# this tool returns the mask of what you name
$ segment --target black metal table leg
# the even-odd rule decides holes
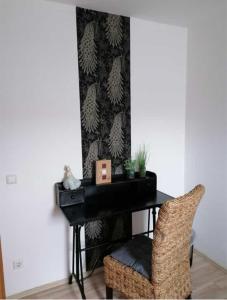
[[[80,226],[76,225],[76,280],[78,283],[80,278],[79,274],[80,276],[79,271],[79,250],[80,252],[79,243],[79,238],[80,240],[79,233],[79,227]]]
[[[81,244],[81,239],[80,235],[81,231],[81,226],[78,226],[78,232],[77,234],[78,238],[77,245],[78,261],[78,265],[77,263],[78,269],[78,283],[77,281],[81,294],[82,298],[85,299],[86,299],[86,297],[84,291],[84,286],[83,269],[82,257]]]
[[[192,267],[193,259],[194,245],[191,245],[190,250],[190,267]]]
[[[69,277],[69,281],[68,279],[69,284],[72,284],[74,274],[75,274],[74,268],[75,264],[75,226],[73,226],[73,242],[72,257],[72,272]]]
[[[150,224],[150,209],[148,209],[148,231],[147,229],[148,234],[147,234],[149,238]]]
[[[81,250],[81,239],[80,234],[82,225],[77,225],[75,226],[73,226],[73,244],[72,263],[72,272],[70,276],[69,277],[69,284],[72,284],[73,278],[75,278],[81,293],[82,299],[86,299],[84,291],[84,287],[83,268]],[[76,256],[76,274],[75,271],[75,254]],[[76,239],[76,244],[75,242]]]
[[[152,210],[153,218],[153,233],[155,229],[156,219],[156,209],[154,206]]]

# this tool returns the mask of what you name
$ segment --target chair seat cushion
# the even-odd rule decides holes
[[[133,269],[148,279],[152,278],[151,277],[151,266],[152,244],[152,240],[149,238],[145,236],[139,235],[118,249],[112,252],[110,255],[112,257],[123,264]]]

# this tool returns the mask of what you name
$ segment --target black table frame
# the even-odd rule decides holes
[[[78,285],[82,298],[82,299],[86,299],[84,288],[83,264],[82,259],[82,252],[90,249],[93,248],[99,247],[104,245],[105,244],[100,244],[95,246],[89,247],[81,248],[81,229],[89,220],[88,221],[83,223],[84,224],[78,224],[72,225],[73,227],[73,235],[72,240],[73,238],[72,265],[72,272],[69,277],[69,284],[72,284],[74,278]],[[154,232],[156,220],[156,208],[160,208],[162,204],[156,204],[149,208],[139,209],[132,212],[134,212],[144,210],[148,210],[148,216],[147,231],[140,233],[138,234],[147,234],[149,236],[150,233]],[[151,210],[152,208],[153,222],[153,227],[151,231],[150,229],[150,216]],[[119,242],[123,240],[117,240],[112,242],[113,243]],[[173,198],[170,196],[166,195],[168,199]],[[137,234],[136,235],[132,235],[132,237],[136,236]],[[76,273],[75,271],[76,268]]]

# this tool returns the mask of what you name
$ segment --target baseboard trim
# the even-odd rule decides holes
[[[44,292],[49,289],[57,287],[68,283],[68,278],[66,278],[61,280],[60,280],[45,284],[41,286],[36,287],[22,292],[8,296],[7,295],[7,299],[21,299],[25,297],[28,297],[32,295],[37,293]],[[100,273],[102,270],[103,272],[103,267],[99,267],[94,271],[93,275]],[[84,272],[84,275],[85,277],[89,275],[91,273],[89,272]]]
[[[44,291],[49,289],[54,288],[67,283],[68,281],[68,279],[64,279],[56,281],[46,284],[45,284],[41,286],[36,287],[22,292],[8,296],[7,299],[20,299],[25,297],[29,297],[31,295],[36,294],[34,293],[44,292]]]
[[[210,257],[196,249],[194,251],[199,255],[207,259],[208,260],[214,265],[221,270],[227,274],[227,269],[223,267],[210,258]]]

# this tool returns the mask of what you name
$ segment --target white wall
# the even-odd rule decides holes
[[[8,295],[50,282],[65,278],[67,274],[66,251],[66,242],[67,238],[64,218],[60,211],[55,207],[53,184],[62,179],[64,165],[69,162],[76,176],[81,177],[81,141],[76,43],[75,9],[69,6],[36,0],[10,1],[1,1],[0,34],[0,67],[1,73],[0,86],[1,100],[0,117],[1,127],[0,132],[1,148],[0,186],[1,193],[0,212],[0,230],[3,248],[5,273],[6,291]],[[5,185],[5,174],[16,174],[18,178],[18,185]],[[23,259],[24,266],[21,270],[13,271],[12,262],[16,259]]]
[[[1,0],[0,35],[0,68],[1,72],[0,85],[1,100],[0,115],[1,124],[0,131],[1,148],[0,187],[1,192],[0,213],[0,231],[3,247],[6,288],[7,296],[47,283],[66,278],[68,269],[67,258],[68,228],[63,216],[55,206],[53,184],[61,180],[65,163],[71,164],[75,176],[81,177],[81,143],[79,103],[75,7],[39,0],[34,1],[28,0]],[[175,195],[184,192],[184,151],[186,44],[186,30],[174,27],[132,19],[131,26],[132,134],[133,151],[139,144],[144,142],[149,145],[151,154],[149,168],[158,174],[158,187],[165,192]],[[5,185],[5,174],[17,174],[18,185]],[[11,266],[14,259],[22,259],[24,265],[21,270],[14,271]],[[137,224],[134,229],[138,229],[139,225],[143,226],[143,220],[137,216],[133,217]]]
[[[227,146],[227,136],[226,132],[227,128],[226,93],[226,73],[227,51],[225,36],[227,27],[225,22],[226,18],[226,13],[223,5],[221,9],[201,20],[196,21],[188,27],[188,66],[187,79],[188,83],[187,88],[186,125],[185,190],[187,190],[197,183],[203,183],[206,188],[206,194],[199,208],[194,226],[197,234],[196,247],[218,263],[227,268],[227,224],[226,220],[227,210],[226,166],[227,158],[226,154]]]
[[[131,18],[131,82],[132,124],[132,151],[135,152],[139,144],[148,144],[150,151],[149,169],[154,170],[158,176],[158,188],[161,190],[174,196],[184,192],[184,163],[185,141],[185,112],[186,90],[186,68],[187,46],[187,30],[183,28]]]
[[[158,189],[173,196],[176,196],[184,193],[184,165],[185,143],[185,112],[186,90],[186,68],[187,46],[187,30],[183,28],[131,18],[131,99],[132,111],[131,115],[132,121],[132,154],[138,149],[138,145],[145,143],[150,151],[150,159],[148,165],[148,169],[154,171],[157,175],[157,181]],[[135,232],[139,232],[147,227],[147,213],[134,213],[133,220],[133,228]]]

